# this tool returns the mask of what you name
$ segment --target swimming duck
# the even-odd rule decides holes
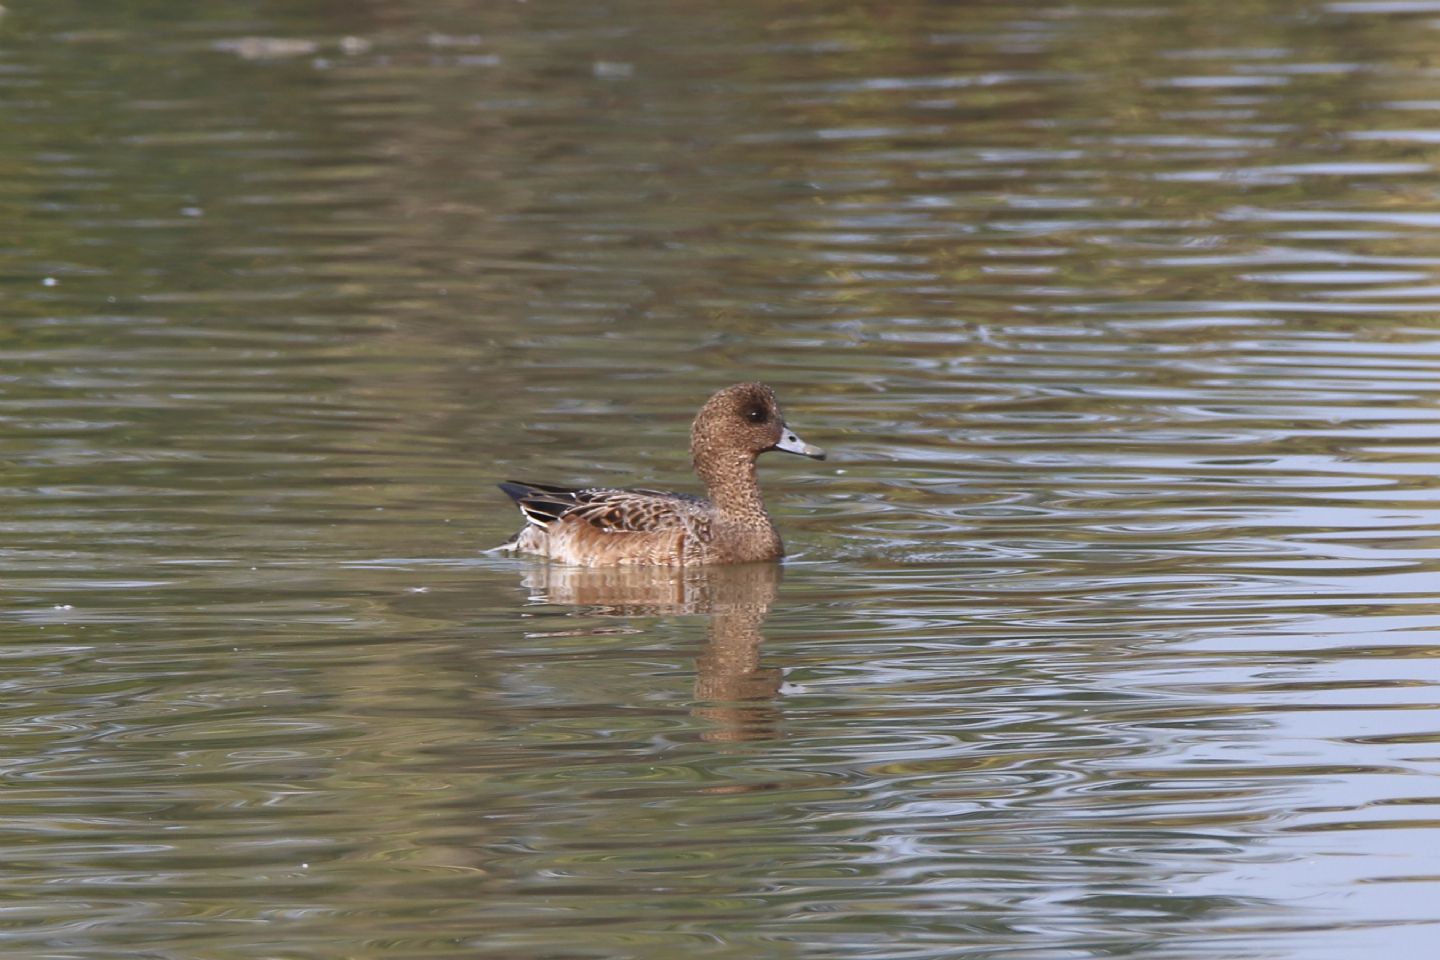
[[[647,489],[575,488],[511,481],[498,486],[516,502],[527,524],[499,549],[542,555],[556,561],[586,566],[720,564],[774,561],[783,557],[783,543],[765,507],[757,479],[756,460],[759,454],[775,449],[822,460],[825,451],[803,441],[787,427],[771,387],[752,382],[733,385],[714,394],[701,408],[692,425],[690,448],[694,470],[705,486],[707,497]]]

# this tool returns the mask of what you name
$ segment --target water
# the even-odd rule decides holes
[[[1247,960],[1425,955],[1439,926],[1440,346],[1433,50],[1440,5],[1423,3],[1102,4],[433,2],[105,4],[50,0],[0,18],[0,443],[0,567],[6,575],[0,709],[0,953],[43,958],[925,958]],[[826,464],[769,455],[761,472],[793,557],[783,568],[637,576],[556,569],[486,554],[519,520],[493,481],[621,482],[694,489],[683,450],[689,417],[711,389],[748,377],[772,382],[801,436],[832,451]]]

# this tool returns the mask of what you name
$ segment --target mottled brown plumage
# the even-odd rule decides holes
[[[777,449],[823,460],[824,452],[803,442],[787,428],[772,389],[760,383],[740,383],[714,394],[702,407],[691,428],[691,462],[706,488],[707,498],[647,489],[572,488],[511,482],[499,485],[518,505],[528,524],[502,548],[587,566],[715,564],[772,561],[783,557],[783,544],[764,506],[756,474],[756,457],[765,451]]]

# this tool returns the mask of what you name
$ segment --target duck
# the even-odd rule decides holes
[[[784,558],[783,540],[766,510],[757,477],[757,457],[773,449],[823,461],[826,451],[801,440],[787,425],[772,388],[759,382],[743,382],[718,391],[702,405],[689,431],[692,467],[705,488],[705,496],[642,488],[571,487],[511,481],[498,484],[521,511],[526,525],[496,550],[528,554],[578,566],[675,566],[772,562]]]

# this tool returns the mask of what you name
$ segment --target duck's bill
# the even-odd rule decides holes
[[[827,456],[825,450],[821,448],[807,443],[802,440],[792,431],[787,428],[782,432],[782,437],[776,444],[775,449],[820,460],[824,460]]]

